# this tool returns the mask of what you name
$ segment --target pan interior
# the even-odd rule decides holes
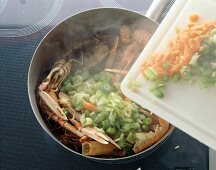
[[[57,138],[55,133],[51,133],[49,129],[49,125],[45,122],[40,109],[39,108],[37,102],[36,90],[41,81],[42,81],[50,70],[54,62],[59,59],[67,57],[68,59],[72,59],[75,61],[72,67],[72,73],[83,66],[88,67],[90,62],[94,65],[90,69],[96,71],[104,69],[107,61],[110,61],[107,57],[100,61],[100,57],[96,57],[92,55],[94,47],[100,45],[104,45],[103,38],[110,37],[106,44],[110,50],[111,49],[116,38],[119,34],[119,31],[122,25],[126,25],[130,27],[130,29],[141,29],[147,31],[151,35],[154,33],[158,25],[154,22],[146,17],[141,15],[127,10],[111,8],[103,8],[101,9],[96,9],[83,12],[75,15],[69,18],[62,22],[49,32],[46,37],[42,40],[35,53],[32,60],[29,71],[29,80],[28,85],[29,91],[29,95],[32,107],[36,117],[42,126],[46,131],[50,135],[58,142],[63,145]],[[122,55],[118,55],[121,57],[117,57],[110,68],[115,68],[115,64],[120,63]],[[98,160],[108,160],[101,158],[92,158]],[[82,62],[84,58],[83,65],[77,64]],[[162,141],[158,141],[154,146],[155,146]],[[75,152],[67,147],[66,148],[73,152]],[[127,157],[120,159],[121,161]],[[81,53],[83,49],[83,55]],[[117,159],[111,159],[114,160],[119,160]],[[119,52],[120,54],[123,50]]]

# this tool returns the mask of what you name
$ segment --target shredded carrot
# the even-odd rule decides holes
[[[141,67],[141,71],[144,76],[145,76],[145,72],[146,68],[151,67],[158,73],[159,77],[165,75],[171,76],[180,71],[182,67],[188,65],[193,55],[201,49],[202,50],[201,44],[203,35],[205,35],[215,28],[216,28],[216,21],[208,21],[203,24],[199,25],[191,22],[195,22],[199,19],[199,15],[195,14],[194,14],[189,17],[190,23],[189,23],[187,28],[182,30],[179,30],[176,26],[176,37],[172,40],[168,42],[167,47],[167,51],[165,52],[158,52],[154,53],[145,60]],[[170,63],[169,64],[169,68],[164,68],[164,62]]]
[[[84,108],[91,111],[98,112],[98,111],[97,107],[93,104],[88,102],[84,102]]]

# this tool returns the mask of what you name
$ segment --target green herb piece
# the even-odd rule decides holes
[[[148,67],[144,72],[148,80],[153,81],[157,79],[158,75],[156,71],[155,72],[154,68],[150,67]]]

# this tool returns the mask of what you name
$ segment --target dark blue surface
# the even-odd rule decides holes
[[[141,169],[150,170],[168,170],[175,169],[175,167],[194,167],[195,169],[206,170],[208,169],[208,148],[184,133],[177,129],[175,129],[173,133],[164,145],[151,155],[141,160],[131,163],[120,165],[108,165],[96,162],[74,155],[59,145],[48,136],[42,129],[34,116],[29,103],[27,89],[27,74],[31,58],[38,44],[50,28],[46,28],[36,33],[25,37],[15,38],[0,38],[0,92],[0,169],[105,169],[103,170],[110,169],[133,169],[135,170],[140,167]],[[64,18],[60,15],[56,18],[55,22]],[[180,148],[175,149],[176,145]]]

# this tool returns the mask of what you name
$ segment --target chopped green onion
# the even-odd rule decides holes
[[[166,83],[167,82],[169,81],[169,76],[162,76],[162,81]]]
[[[130,123],[134,121],[130,118],[127,118],[123,117],[122,120],[123,122]]]
[[[127,132],[132,128],[130,123],[125,123],[122,127],[122,129],[121,129],[123,132]]]
[[[163,98],[164,96],[163,92],[159,89],[155,89],[152,93],[157,97],[159,98]]]
[[[151,125],[152,123],[152,118],[147,117],[147,118],[144,119],[143,122],[144,125]]]
[[[141,87],[141,82],[137,80],[130,80],[128,83],[128,88],[132,90],[136,90],[137,88]]]
[[[97,116],[98,115],[94,112],[92,112],[88,115],[93,119],[95,119]]]
[[[83,68],[82,71],[81,76],[83,77],[83,81],[84,81],[88,80],[91,76],[89,72],[86,68]]]
[[[207,40],[207,45],[211,46],[213,43],[213,37],[209,37]]]
[[[65,90],[70,91],[72,91],[74,88],[72,84],[71,83],[70,81],[69,83],[64,86]]]
[[[74,86],[75,85],[78,85],[82,83],[83,83],[83,77],[78,75],[76,76],[74,76],[72,81],[73,81]]]
[[[139,114],[138,117],[139,115],[139,119],[143,120],[144,119],[147,117],[143,114]]]
[[[144,132],[148,132],[150,128],[149,127],[148,125],[142,125],[142,128]]]
[[[142,125],[143,121],[142,120],[138,118],[137,120],[136,118],[136,122],[141,123]]]
[[[115,121],[116,117],[116,112],[112,111],[111,111],[109,115],[109,120],[111,121]]]
[[[173,82],[176,83],[181,79],[181,75],[178,73],[177,73],[173,75],[172,78]]]
[[[118,120],[115,124],[115,126],[118,128],[116,129],[121,129],[121,124]]]
[[[95,74],[93,78],[94,78],[95,81],[99,81],[100,77],[100,75],[99,74]]]
[[[212,36],[216,35],[216,29],[214,29],[210,31],[210,35]]]
[[[118,145],[122,148],[123,148],[127,145],[126,142],[125,138],[123,138],[118,141]]]
[[[131,125],[132,129],[136,129],[140,128],[140,124],[136,122],[137,123],[132,123]]]
[[[155,72],[154,68],[150,67],[148,67],[144,72],[147,78],[151,81],[153,81],[157,79],[158,75],[156,71]]]
[[[66,92],[65,86],[62,86],[60,90],[62,92]]]
[[[189,67],[185,66],[183,66],[180,71],[180,73],[184,76],[191,75],[191,71]]]
[[[139,114],[135,112],[131,114],[132,119],[135,120],[139,117]]]
[[[122,139],[123,137],[125,135],[119,131],[115,131],[117,132],[114,134],[114,141],[117,142],[121,140],[121,135],[123,134]]]
[[[216,44],[216,36],[215,34],[212,38],[212,42],[215,46]]]
[[[112,77],[110,73],[105,72],[101,72],[99,77],[100,81],[105,82],[110,82],[111,78]]]
[[[211,53],[215,59],[216,55],[216,49],[213,49],[211,52]]]
[[[216,71],[213,71],[212,73],[212,77],[215,78],[216,76]]]
[[[135,138],[133,133],[129,133],[126,139],[126,141],[127,141],[132,144],[134,144],[135,140]]]
[[[108,92],[114,91],[113,90],[112,86],[108,83],[104,82],[102,86],[103,91]]]
[[[89,126],[93,124],[93,120],[90,118],[85,118],[85,121],[84,126]]]
[[[101,114],[98,114],[98,116],[95,120],[96,123],[99,123],[103,121],[106,117],[107,116],[103,113],[99,113]]]
[[[196,52],[192,57],[189,63],[189,64],[193,66],[197,66],[198,64],[198,60],[200,56],[198,52]]]
[[[114,127],[108,127],[106,131],[107,133],[112,135],[115,134],[115,130],[116,131]]]
[[[144,133],[135,133],[134,135],[137,140],[141,140],[141,141],[145,140],[146,137]]]
[[[107,119],[102,122],[103,128],[104,129],[106,129],[111,126],[111,124],[109,120]]]
[[[69,96],[72,96],[76,94],[77,92],[74,90],[70,91],[68,93]]]

